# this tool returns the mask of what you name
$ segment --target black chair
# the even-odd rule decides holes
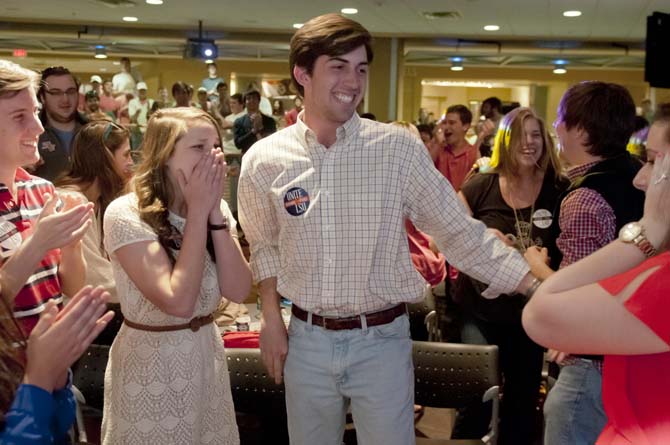
[[[434,303],[431,298],[426,298],[418,303],[412,303],[407,305],[410,325],[410,335],[413,340],[418,341],[430,341],[429,332],[427,329],[426,319],[432,311],[434,313]]]
[[[78,389],[84,397],[86,406],[101,412],[103,408],[104,392],[104,376],[109,356],[110,346],[102,345],[91,345],[73,367],[73,383]]]
[[[110,346],[102,345],[91,345],[78,361],[72,366],[73,378],[73,389],[77,402],[77,423],[78,443],[87,443],[89,434],[94,444],[99,433],[104,401],[104,376],[109,356]]]
[[[417,445],[455,445],[496,444],[498,435],[499,401],[499,387],[500,383],[498,349],[496,345],[474,345],[449,343],[413,342],[413,355],[415,379],[415,403],[426,407],[445,408],[463,408],[477,401],[483,403],[492,401],[492,413],[488,434],[481,438],[470,440],[449,440],[417,438]]]
[[[277,385],[267,372],[261,360],[260,349],[226,348],[226,354],[233,400],[237,416],[241,442],[246,445],[259,444],[288,444],[288,435],[284,384]]]

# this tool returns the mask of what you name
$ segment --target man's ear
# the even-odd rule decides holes
[[[296,80],[303,88],[310,82],[311,78],[311,77],[307,71],[307,69],[299,66],[295,65],[293,69],[293,74]]]

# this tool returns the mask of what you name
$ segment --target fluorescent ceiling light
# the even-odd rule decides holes
[[[498,31],[500,28],[500,26],[496,25],[486,25],[485,27],[484,25],[484,30],[487,31]]]
[[[126,16],[121,20],[128,22],[137,22],[138,20],[138,18],[133,16]]]
[[[163,0],[146,0],[146,3],[152,5],[162,5],[164,3]]]
[[[296,29],[300,29],[303,25],[303,23],[295,23],[291,26]]]
[[[564,17],[578,17],[582,15],[582,12],[577,10],[567,10],[569,11],[564,11],[563,14]]]
[[[355,8],[342,8],[341,11],[341,13],[346,14],[357,14],[358,12],[359,11]]]

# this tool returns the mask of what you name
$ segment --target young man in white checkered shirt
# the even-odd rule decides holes
[[[371,36],[360,24],[334,13],[311,19],[292,37],[290,60],[293,81],[305,103],[297,123],[256,143],[244,157],[238,192],[241,221],[251,248],[251,266],[262,297],[261,351],[264,362],[277,383],[285,379],[290,439],[293,445],[341,445],[347,408],[350,403],[360,444],[408,445],[414,443],[412,346],[405,303],[421,300],[426,284],[411,263],[404,224],[407,217],[421,230],[431,234],[450,263],[472,276],[491,285],[484,294],[490,297],[537,288],[523,258],[467,215],[448,182],[436,169],[420,140],[400,128],[359,118],[355,110],[365,94],[368,66],[372,59]],[[279,310],[280,294],[293,301],[293,315],[287,334]]]

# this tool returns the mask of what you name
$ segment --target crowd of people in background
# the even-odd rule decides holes
[[[112,346],[106,376],[102,443],[239,443],[224,349],[214,320],[221,304],[241,304],[257,281],[262,305],[261,352],[271,378],[286,385],[289,432],[293,444],[341,443],[346,407],[351,406],[361,444],[408,444],[414,441],[411,348],[405,304],[434,297],[443,341],[498,345],[503,379],[499,444],[609,444],[654,444],[670,435],[670,418],[665,414],[670,372],[667,293],[670,289],[670,106],[644,103],[639,114],[628,90],[616,84],[594,81],[572,85],[562,97],[553,129],[534,109],[489,96],[478,110],[452,103],[436,121],[423,109],[415,122],[378,123],[373,114],[358,114],[372,56],[370,35],[358,22],[330,13],[307,22],[292,39],[291,77],[298,94],[291,109],[267,99],[258,82],[233,95],[215,63],[207,63],[207,76],[197,88],[183,81],[159,86],[154,97],[128,58],[121,59],[121,71],[108,80],[94,74],[85,86],[65,67],[49,67],[39,74],[0,60],[0,157],[0,357],[0,442],[29,443],[30,436],[63,441],[73,420],[70,366],[93,341]],[[487,406],[459,410],[452,438],[483,436],[488,426]],[[545,355],[561,367],[541,413],[537,410]],[[340,386],[330,350],[345,342],[348,378]],[[292,299],[293,316],[288,331],[278,311],[280,295]],[[252,257],[243,255],[238,214]]]

